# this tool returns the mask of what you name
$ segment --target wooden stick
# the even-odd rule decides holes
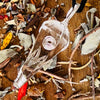
[[[71,62],[67,61],[69,62],[63,61],[59,62],[56,63],[58,64],[69,64]],[[75,61],[73,61],[72,64],[74,65],[78,62]]]
[[[75,94],[68,98],[70,99],[67,100],[73,100],[73,98],[81,96],[87,96],[91,93],[89,92],[85,93],[79,93]]]
[[[60,80],[64,81],[68,83],[74,84],[78,84],[80,83],[72,82],[71,82],[66,79],[61,77],[48,72],[42,71],[44,70],[41,70],[37,71],[43,74],[45,74],[52,77],[57,79]]]
[[[88,96],[84,97],[74,98],[71,100],[92,100],[93,98],[93,96]],[[100,94],[99,94],[95,96],[96,100],[100,100]]]
[[[94,80],[94,73],[93,66],[93,62],[94,54],[92,54],[91,61],[91,68],[92,80],[92,88],[93,100],[95,100],[95,88],[94,83],[95,85]]]

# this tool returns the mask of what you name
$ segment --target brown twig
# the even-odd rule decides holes
[[[69,80],[71,81],[72,80],[71,77],[71,63],[72,65],[71,61],[72,63],[72,59],[76,51],[82,42],[91,34],[97,30],[100,29],[100,27],[97,28],[91,31],[80,40],[75,48],[71,54],[70,58],[69,62],[70,60],[68,72],[69,76]]]
[[[0,69],[7,65],[11,59],[12,58],[8,58],[1,63],[0,64]]]
[[[64,81],[68,83],[76,84],[80,84],[79,83],[73,82],[71,82],[66,79],[61,77],[48,72],[42,71],[44,70],[39,70],[38,72],[45,74],[52,77],[57,79],[60,80]]]
[[[74,98],[71,100],[92,100],[94,98],[91,96],[88,96],[84,97]],[[96,96],[96,100],[100,100],[100,94],[99,94],[97,95]]]
[[[47,75],[56,79],[64,81],[71,84],[78,84],[80,83],[72,82],[71,82],[66,79],[61,77],[48,72],[46,72],[42,70],[32,71],[32,69],[26,66],[27,67],[23,67],[28,71],[30,71],[32,75],[30,76],[37,74],[35,73],[39,72],[43,74]]]
[[[90,94],[90,92],[86,92],[88,93],[78,93],[71,96],[68,100],[73,100],[73,98],[81,96],[86,96]]]
[[[94,80],[94,73],[93,66],[93,62],[94,54],[92,54],[91,61],[91,68],[92,80],[92,90],[93,96],[93,100],[95,100],[95,93]]]
[[[61,62],[57,62],[57,64],[61,64],[61,65],[65,64],[69,64],[71,62],[62,61]],[[75,61],[73,61],[72,64],[75,65],[78,63]]]
[[[76,33],[78,33],[76,32],[82,28],[83,27],[81,25],[73,31]]]

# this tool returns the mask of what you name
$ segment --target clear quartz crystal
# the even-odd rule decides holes
[[[79,7],[79,4],[75,5],[74,9],[72,8],[69,10],[67,15],[65,19],[63,19],[65,20],[61,22],[57,20],[48,20],[43,23],[39,30],[39,33],[37,37],[35,46],[34,48],[35,50],[39,48],[40,46],[41,48],[42,56],[47,55],[48,57],[48,59],[50,59],[57,55],[58,54],[63,51],[68,47],[69,43],[69,36],[68,23],[69,21],[75,13]]]
[[[43,68],[41,67],[47,64],[45,63],[50,60],[56,56],[61,52],[67,48],[69,44],[69,38],[68,23],[69,21],[75,13],[79,7],[81,5],[77,4],[76,3],[75,7],[70,9],[65,19],[63,20],[65,21],[60,22],[57,20],[48,20],[43,23],[39,30],[39,33],[36,39],[36,40],[33,50],[32,48],[24,64],[23,65],[23,69],[21,66],[22,73],[19,75],[18,76],[14,83],[14,86],[17,88],[19,88],[27,81],[25,80],[28,79],[33,75],[39,70]],[[27,71],[29,70],[24,69],[24,66],[28,66],[27,67],[32,69],[33,71],[34,72]],[[24,79],[21,78],[25,78],[26,77],[26,79],[23,80],[25,81],[21,81]]]

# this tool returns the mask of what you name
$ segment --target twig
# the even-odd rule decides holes
[[[44,70],[41,70],[37,71],[47,75],[57,79],[60,80],[64,81],[68,83],[76,84],[80,84],[79,83],[67,81],[67,79],[61,77],[48,72],[42,71]]]
[[[76,33],[78,33],[76,32],[82,28],[83,27],[81,25],[73,31]]]
[[[53,74],[48,72],[42,71],[44,70],[39,70],[38,72],[48,75],[57,79],[65,81],[66,79],[63,78]]]
[[[71,62],[67,61],[69,62],[63,62],[65,61],[61,62],[57,62],[57,64],[69,64]],[[78,62],[75,61],[73,61],[72,64],[74,65]]]
[[[92,100],[94,98],[92,96],[88,96],[86,97],[82,97],[71,99],[74,100]],[[98,94],[97,96],[96,94],[96,99],[99,100],[100,100],[100,94]]]
[[[92,80],[92,90],[93,96],[93,100],[95,100],[95,93],[94,80],[94,75],[93,66],[93,62],[94,54],[92,54],[91,61],[91,68]]]
[[[80,84],[76,82],[71,82],[66,79],[61,77],[48,72],[46,72],[42,70],[32,71],[32,69],[28,67],[25,67],[26,70],[29,71],[34,75],[38,72],[43,73],[41,74],[45,74],[56,79],[64,81],[71,84]],[[31,74],[31,76],[32,76],[32,75]]]
[[[79,83],[67,81],[67,79],[61,77],[48,72],[42,71],[44,70],[39,70],[38,72],[45,74],[52,77],[57,79],[60,80],[64,81],[68,83],[76,84],[80,84]]]
[[[71,67],[72,70],[80,70],[86,68],[91,62],[91,58],[85,65],[78,67]],[[99,54],[100,52],[100,50],[98,51],[93,55],[95,56]]]
[[[70,82],[72,80],[71,77],[71,66],[72,62],[71,64],[72,60],[72,59],[76,51],[82,42],[91,34],[95,31],[99,29],[99,27],[91,31],[87,34],[80,40],[75,48],[71,54],[69,62],[70,62],[69,65],[69,71],[68,69],[69,78]]]
[[[85,93],[78,93],[71,96],[68,100],[71,100],[76,97],[81,96],[86,96],[91,93],[89,92]]]
[[[91,62],[91,58],[86,64],[80,67],[71,67],[72,70],[80,70],[86,68]]]

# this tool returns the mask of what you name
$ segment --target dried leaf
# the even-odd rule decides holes
[[[18,16],[17,14],[18,20],[23,21],[24,21],[24,18],[22,14],[18,14]]]
[[[32,41],[31,36],[23,33],[18,33],[18,36],[20,40],[20,43],[23,47],[24,45],[25,50],[24,48],[25,51],[28,50],[32,43]]]
[[[0,98],[4,97],[7,93],[10,88],[11,87],[7,87],[4,91],[0,91]]]
[[[44,0],[41,0],[41,5],[43,5],[44,4]]]
[[[96,23],[95,28],[99,26],[100,24],[100,19],[99,18],[95,16],[95,19]]]
[[[0,34],[0,38],[1,40],[4,36],[4,34]]]
[[[32,34],[32,38],[33,46],[34,47],[36,39],[35,38],[34,34]]]
[[[1,63],[0,64],[0,69],[7,65],[11,59],[12,58],[8,58]]]
[[[7,94],[6,94],[4,98],[1,100],[17,100],[17,92],[11,92]]]
[[[84,80],[80,80],[80,83],[87,82],[89,80],[86,78],[82,79]]]
[[[84,33],[84,31],[80,30],[79,32],[78,30],[77,37],[76,35],[75,40],[73,44],[72,49],[74,49],[78,43],[81,38],[83,37]]]
[[[0,52],[0,63],[7,59],[8,57],[12,57],[18,53],[16,52],[12,49],[6,49],[1,51]]]
[[[4,5],[3,4],[3,2],[0,2],[0,6]]]
[[[46,100],[43,96],[39,96],[41,97],[37,98],[37,100]]]
[[[99,76],[96,78],[100,78],[100,73]]]
[[[54,97],[57,98],[61,99],[61,100],[65,97],[65,93],[66,94],[64,90],[61,90],[55,94]]]
[[[57,93],[53,96],[56,98],[58,98],[63,99],[64,97],[63,93]]]
[[[86,3],[85,5],[86,7],[90,7],[93,6],[89,3]]]
[[[9,2],[18,2],[18,0],[12,0]]]
[[[3,45],[1,46],[1,50],[5,49],[9,44],[12,38],[12,33],[10,31],[3,41]]]
[[[34,5],[35,5],[34,0],[30,0],[30,2]]]
[[[98,46],[100,42],[100,28],[98,28],[94,30],[93,29],[92,34],[89,35],[86,39],[84,44],[82,45],[81,54],[85,55],[93,52]]]
[[[57,59],[56,55],[55,57],[47,61],[45,65],[43,66],[43,70],[52,69],[56,67]]]
[[[29,88],[27,92],[29,96],[36,96],[37,97],[42,95],[40,94],[44,93],[40,90],[34,87],[30,87],[32,88]]]
[[[36,12],[36,9],[35,5],[31,4],[27,4],[27,12]]]
[[[15,20],[10,20],[5,22],[7,23],[5,24],[12,25],[16,25]]]
[[[95,82],[96,89],[97,87],[99,90],[100,86],[100,73],[98,77],[96,77]]]
[[[100,85],[100,81],[97,79],[95,79],[95,85],[98,89]]]

